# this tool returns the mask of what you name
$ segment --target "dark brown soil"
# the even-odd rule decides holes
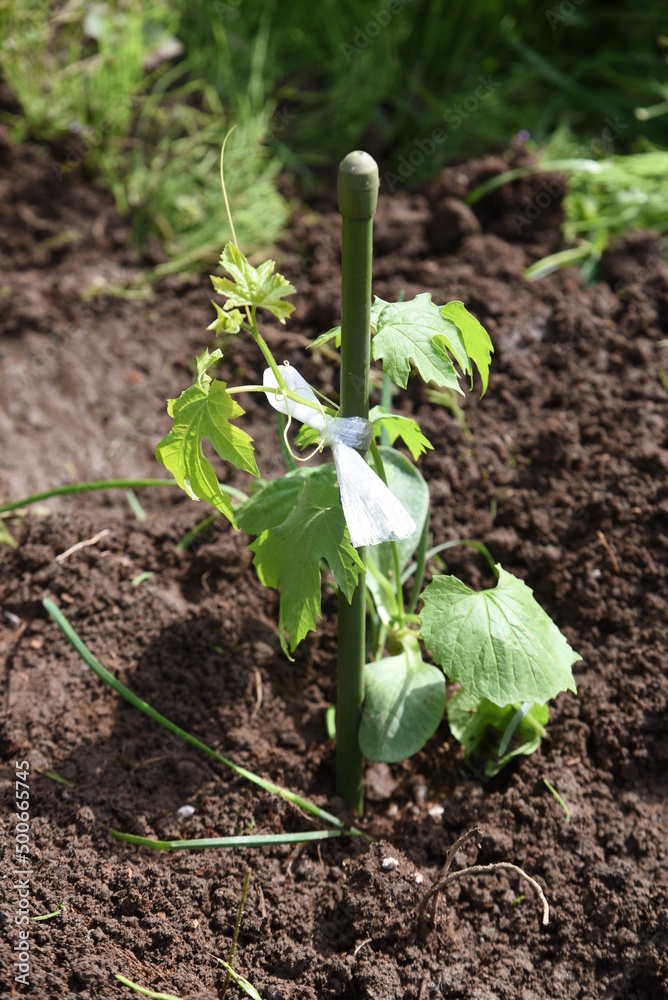
[[[10,523],[20,547],[2,550],[0,601],[3,784],[0,996],[104,998],[133,996],[113,975],[192,1000],[221,996],[225,975],[214,959],[228,955],[246,871],[253,873],[235,961],[263,998],[387,998],[649,1000],[668,996],[666,661],[668,518],[666,395],[657,371],[667,368],[668,273],[652,234],[632,235],[605,259],[599,282],[586,289],[572,269],[529,285],[521,275],[526,264],[560,245],[558,198],[529,226],[516,225],[545,180],[493,195],[474,216],[458,199],[472,182],[499,168],[490,162],[454,169],[424,194],[381,197],[376,228],[375,292],[387,299],[428,289],[439,302],[461,297],[488,328],[497,348],[489,393],[464,402],[471,443],[447,410],[431,407],[417,382],[400,405],[415,415],[438,449],[421,463],[432,492],[434,541],[475,536],[506,568],[524,578],[584,659],[575,668],[579,694],[558,697],[543,748],[488,782],[469,772],[445,724],[423,752],[401,766],[370,768],[366,829],[383,839],[370,847],[359,840],[229,852],[153,853],[113,842],[111,827],[162,839],[301,830],[313,822],[184,745],[102,687],[44,613],[42,597],[55,599],[96,656],[155,708],[230,758],[344,815],[333,789],[333,756],[323,718],[335,690],[335,598],[325,595],[323,628],[289,664],[279,651],[276,595],[259,587],[243,537],[218,520],[192,550],[181,554],[175,544],[207,512],[173,489],[141,492],[146,521],[137,520],[122,491],[55,500]],[[2,139],[1,272],[0,491],[15,497],[70,480],[161,474],[152,450],[169,425],[163,402],[189,384],[189,365],[212,316],[208,278],[166,281],[151,302],[105,296],[104,286],[131,278],[136,264],[110,200],[79,179],[60,186],[44,153],[15,149]],[[326,201],[320,219],[298,212],[278,264],[300,292],[293,322],[266,327],[271,347],[333,393],[338,375],[326,359],[305,361],[304,344],[337,321],[339,219]],[[455,882],[441,901],[437,929],[424,941],[417,934],[417,908],[455,838],[476,824],[485,830],[478,862],[511,861],[543,884],[553,912],[547,928],[532,890],[507,872]],[[13,983],[19,901],[14,859],[14,761],[30,761],[32,860],[29,909],[33,917],[66,907],[57,917],[30,925],[30,987]],[[265,403],[249,398],[246,408],[265,476],[280,472]],[[236,342],[227,345],[222,375],[237,382],[258,377],[258,358]],[[449,564],[473,586],[487,581],[469,551]],[[108,534],[62,560],[56,556],[105,529]],[[570,822],[542,780],[549,780],[570,808]],[[455,868],[474,861],[471,844],[456,857]],[[75,237],[56,246],[44,241],[72,229]],[[144,570],[156,574],[136,587],[130,582]],[[176,817],[183,804],[195,806],[193,818]],[[64,786],[42,773],[51,770],[69,780]]]

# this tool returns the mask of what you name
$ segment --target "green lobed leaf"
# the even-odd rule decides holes
[[[388,446],[379,447],[389,488],[411,515],[417,526],[415,532],[408,537],[394,543],[384,542],[377,545],[368,547],[367,552],[384,575],[394,571],[394,561],[392,551],[392,544],[397,545],[401,570],[408,564],[419,543],[429,513],[430,501],[428,486],[419,471],[405,456]]]
[[[436,577],[423,593],[424,606],[421,615],[421,634],[426,646],[451,680],[459,682],[464,690],[480,698],[487,698],[498,706],[527,702],[545,703],[563,690],[577,691],[571,668],[580,657],[570,646],[555,624],[536,601],[530,587],[498,566],[499,579],[495,588],[476,593],[453,576]]]
[[[201,389],[207,392],[212,379],[208,372],[212,366],[222,359],[223,355],[219,347],[212,352],[206,347],[202,353],[196,357],[197,383]],[[170,400],[167,408],[172,416],[171,407],[174,401]]]
[[[336,326],[317,337],[309,346],[309,348],[316,348],[324,345],[332,340],[335,340],[335,346],[340,349],[341,341],[341,326]],[[371,314],[370,318],[372,331],[374,332],[378,316],[383,308],[386,304],[383,300],[376,299],[371,308]]]
[[[288,473],[278,479],[269,482],[236,508],[235,513],[238,525],[250,535],[259,535],[264,531],[279,525],[287,519],[296,507],[303,485],[307,479],[313,483],[321,483],[336,488],[336,472],[333,461],[319,466],[303,467]]]
[[[421,431],[418,424],[413,418],[391,413],[378,404],[372,408],[369,414],[369,420],[373,422],[375,435],[379,436],[382,427],[387,431],[390,445],[394,444],[397,438],[401,438],[411,453],[414,462],[427,450],[433,450],[432,444]]]
[[[216,292],[228,298],[223,310],[230,311],[244,306],[268,309],[282,324],[295,308],[293,304],[283,301],[286,295],[294,294],[295,288],[281,274],[274,273],[275,261],[267,260],[256,269],[248,261],[242,252],[233,243],[227,243],[220,259],[220,264],[231,275],[233,279],[210,276]]]
[[[280,621],[281,641],[286,631],[292,651],[310,631],[315,631],[317,620],[321,614],[321,592],[320,559],[326,560],[338,586],[350,601],[364,566],[350,541],[336,485],[310,477],[302,485],[296,505],[287,519],[264,531],[249,547],[255,553],[254,562],[260,581],[265,585],[280,590]]]
[[[469,765],[476,766],[481,765],[488,778],[496,775],[517,755],[530,755],[536,751],[545,735],[545,727],[549,720],[549,709],[543,704],[508,705],[502,708],[485,699],[480,699],[461,689],[447,701],[446,711],[451,733],[463,746]]]
[[[217,317],[213,322],[207,326],[207,331],[212,331],[217,335],[234,334],[240,331],[243,318],[242,313],[237,309],[224,310],[214,300],[210,300],[216,311]]]
[[[367,548],[367,560],[369,567],[366,583],[380,618],[387,625],[396,614],[397,609],[393,578],[395,568],[393,550],[393,545],[397,545],[400,569],[405,568],[417,548],[429,515],[430,504],[429,489],[419,470],[404,456],[391,447],[381,446],[379,450],[390,490],[400,501],[416,523],[416,531],[407,538],[394,542],[385,542]],[[377,579],[374,567],[385,579]]]
[[[376,331],[372,341],[372,353],[375,360],[382,360],[383,369],[397,386],[406,388],[412,360],[425,382],[434,381],[440,388],[448,387],[462,393],[458,377],[445,345],[457,345],[453,353],[458,360],[467,356],[456,325],[442,316],[439,307],[434,304],[429,293],[422,293],[409,302],[388,303],[376,298],[376,306],[380,307],[377,314]]]
[[[477,367],[481,377],[483,396],[487,388],[491,356],[494,350],[491,340],[487,332],[475,317],[469,312],[461,301],[453,301],[441,307],[441,316],[455,324],[462,338],[467,356]],[[471,388],[473,383],[473,375],[472,366],[469,362],[466,366],[462,366],[464,371],[471,376]]]
[[[183,392],[179,398],[168,402],[168,411],[174,420],[173,428],[157,446],[156,457],[173,476],[181,487],[193,500],[203,499],[226,516],[235,528],[236,524],[229,496],[220,489],[215,470],[202,451],[202,441],[206,437],[220,458],[259,478],[252,443],[252,439],[246,432],[231,424],[230,420],[242,415],[244,411],[226,391],[226,382],[211,381],[198,360],[198,383]],[[207,358],[215,360],[220,351],[215,351]]]
[[[374,296],[374,301],[371,307],[370,314],[370,321],[372,336],[376,331],[380,314],[387,303],[383,300],[376,296]]]
[[[341,340],[341,327],[337,326],[320,335],[308,345],[309,349],[317,348],[322,346],[332,340],[335,340],[335,346],[340,348]]]
[[[445,677],[440,669],[422,660],[418,643],[413,637],[405,640],[404,650],[398,655],[385,658],[365,666],[365,698],[360,729],[360,746],[365,756],[373,761],[394,762],[404,760],[420,750],[437,729],[444,712],[446,700]]]

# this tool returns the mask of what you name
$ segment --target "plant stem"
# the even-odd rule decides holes
[[[253,309],[251,333],[257,345],[260,349],[267,364],[272,371],[282,392],[286,387],[283,378],[280,372],[280,366],[278,366],[269,348],[259,330],[255,316],[256,307],[254,305]]]
[[[369,410],[370,325],[373,215],[376,209],[379,183],[378,167],[372,157],[360,150],[347,155],[340,164],[338,178],[338,199],[342,220],[341,379],[341,416],[346,417],[358,416],[367,419]],[[364,693],[366,588],[365,575],[360,574],[358,585],[349,604],[340,591],[338,601],[337,754],[337,790],[348,807],[361,814],[364,806],[363,759],[359,743],[359,730]],[[364,561],[364,549],[359,549],[360,558]]]

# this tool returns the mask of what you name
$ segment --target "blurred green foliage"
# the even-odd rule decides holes
[[[228,239],[214,162],[222,138],[233,121],[239,126],[229,146],[229,191],[245,248],[272,244],[287,212],[272,180],[286,166],[306,181],[313,170],[336,163],[349,149],[362,145],[378,159],[386,186],[412,186],[437,175],[444,164],[482,153],[507,150],[518,135],[543,144],[558,128],[569,127],[580,141],[592,143],[607,135],[601,155],[636,149],[640,139],[668,146],[668,29],[663,1],[548,0],[539,7],[526,0],[327,0],[318,4],[272,0],[210,0],[204,4],[173,0],[160,5],[141,0],[0,0],[0,73],[19,102],[21,113],[5,116],[17,136],[50,142],[63,177],[82,165],[112,188],[120,208],[131,212],[138,241],[155,232],[175,268],[199,265]]]
[[[568,129],[557,129],[542,149],[540,158],[532,165],[513,169],[494,176],[470,193],[468,200],[471,205],[504,185],[535,174],[560,173],[566,177],[566,193],[563,199],[563,231],[566,248],[530,265],[525,273],[529,279],[539,278],[561,267],[578,264],[587,280],[595,278],[599,261],[611,239],[630,230],[650,230],[663,234],[668,233],[668,192],[665,181],[668,174],[668,151],[650,148],[635,154],[602,156],[598,144],[581,144]],[[538,198],[513,218],[519,233],[541,214]],[[540,197],[552,200],[545,187],[539,193]],[[664,238],[664,258],[668,241]]]
[[[179,35],[196,61],[199,73],[222,93],[230,90],[230,82],[247,71],[254,37],[270,25],[261,92],[274,98],[277,106],[273,144],[297,166],[336,162],[349,149],[362,144],[390,171],[412,155],[410,184],[436,175],[444,163],[508,147],[514,135],[525,129],[540,144],[559,126],[568,126],[581,136],[600,134],[609,117],[618,124],[618,144],[629,146],[640,134],[659,144],[668,140],[668,117],[653,117],[667,97],[668,20],[663,0],[620,0],[612,4],[597,0],[548,0],[539,6],[527,0],[323,0],[318,4],[272,0],[215,0],[211,5],[183,4]],[[200,44],[207,34],[224,40],[225,57],[220,59],[217,47]],[[435,128],[444,132],[429,153],[429,138]],[[637,118],[635,109],[656,109]]]
[[[120,210],[131,215],[135,240],[142,246],[150,235],[158,236],[167,260],[153,271],[155,277],[177,271],[191,271],[216,260],[230,234],[220,186],[219,159],[222,140],[235,120],[213,87],[197,77],[176,34],[180,21],[179,7],[129,0],[101,3],[72,0],[64,5],[37,0],[0,0],[0,72],[20,105],[20,112],[2,115],[19,141],[31,138],[52,144],[54,175],[63,182],[76,170],[84,169],[112,190]],[[272,105],[261,104],[245,111],[228,146],[226,176],[228,194],[240,239],[247,250],[266,247],[276,240],[287,217],[287,207],[273,183],[280,164],[264,145]],[[243,94],[248,71],[237,87]]]

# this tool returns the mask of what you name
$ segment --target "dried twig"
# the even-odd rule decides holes
[[[483,836],[483,831],[477,827],[470,830],[458,838],[447,851],[445,862],[435,886],[426,893],[421,903],[419,912],[418,921],[420,932],[423,933],[425,926],[426,911],[429,903],[433,900],[430,921],[431,928],[435,927],[439,887],[447,876],[454,857],[463,844],[474,837],[478,840]]]
[[[263,694],[262,677],[259,669],[255,668],[254,673],[255,684],[256,702],[251,714],[250,719],[251,721],[255,719],[261,708],[263,700]]]
[[[103,538],[110,534],[110,529],[106,528],[99,532],[91,538],[77,543],[55,557],[55,561],[59,563],[62,562],[75,552],[85,547],[94,545]]]
[[[549,921],[549,904],[542,888],[538,882],[517,866],[508,862],[499,862],[486,865],[474,865],[456,872],[448,873],[453,859],[458,850],[468,839],[483,837],[483,831],[477,827],[463,835],[454,843],[448,851],[445,864],[438,881],[424,896],[421,903],[418,916],[418,924],[421,935],[425,934],[427,910],[433,899],[431,918],[429,922],[432,928],[435,924],[438,894],[450,882],[465,876],[488,873],[503,869],[513,871],[532,885],[540,897],[543,907],[543,925],[547,925]]]
[[[620,567],[618,561],[614,552],[607,540],[604,534],[601,530],[597,530],[597,536],[602,545],[609,557],[613,570],[616,575],[620,575]]]
[[[366,945],[370,943],[374,939],[370,938],[365,939],[357,945],[353,953],[353,957],[356,957],[360,950]]]

